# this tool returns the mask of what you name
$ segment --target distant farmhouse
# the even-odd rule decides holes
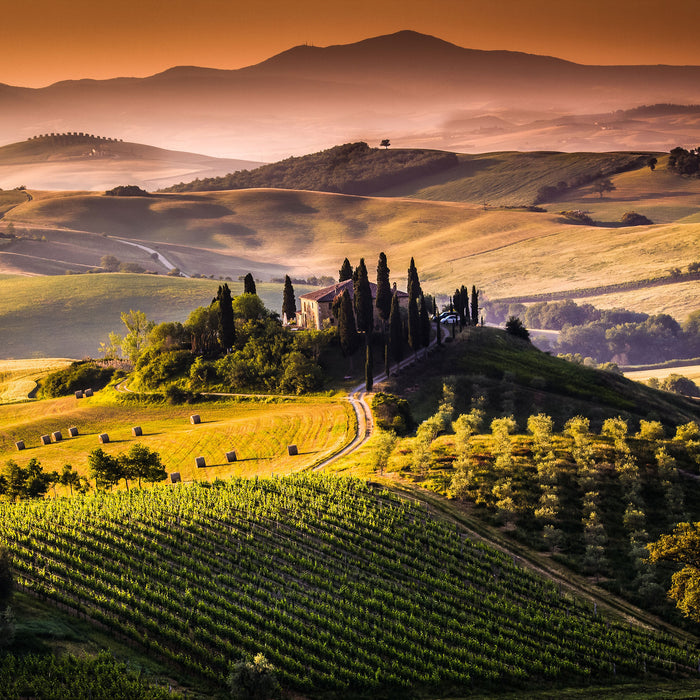
[[[347,290],[351,299],[354,298],[353,280],[347,280],[300,296],[301,310],[297,312],[297,326],[309,329],[321,329],[328,326],[334,326],[337,322],[332,312],[333,300]],[[377,284],[370,283],[374,313],[374,321],[375,329],[379,329],[381,321],[375,305],[377,289]],[[400,307],[408,308],[408,294],[397,290],[394,283],[393,293],[397,295]]]

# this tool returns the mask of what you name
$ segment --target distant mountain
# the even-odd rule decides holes
[[[274,160],[285,156],[306,153],[340,142],[391,138],[394,143],[454,150],[483,150],[484,143],[468,141],[465,128],[454,129],[454,120],[495,114],[517,128],[540,119],[552,120],[567,114],[598,114],[659,102],[691,104],[700,102],[700,66],[585,66],[555,58],[508,51],[477,51],[409,30],[345,45],[324,47],[298,46],[258,64],[238,70],[218,70],[188,66],[176,67],[146,78],[64,81],[44,88],[32,89],[0,85],[0,140],[13,141],[39,133],[77,130],[114,134],[124,139],[219,155],[230,154],[257,160]],[[592,136],[587,150],[658,149],[663,134],[651,133],[634,145],[605,138],[599,145]],[[694,125],[688,136],[699,134]],[[519,143],[501,147],[523,148]]]
[[[215,158],[198,154],[166,150],[151,146],[83,133],[57,133],[38,135],[27,140],[0,147],[0,188],[9,189],[22,185],[33,189],[56,190],[105,190],[122,184],[134,184],[149,190],[169,185],[185,179],[210,177],[262,165],[258,162]]]

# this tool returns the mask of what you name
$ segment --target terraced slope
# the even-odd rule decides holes
[[[18,580],[25,589],[87,616],[213,687],[221,689],[229,660],[261,652],[275,665],[285,688],[307,693],[326,691],[372,697],[394,692],[467,693],[486,688],[536,689],[545,684],[572,686],[613,682],[632,677],[682,677],[695,672],[696,654],[670,638],[608,620],[487,546],[470,541],[460,530],[436,520],[424,510],[359,481],[314,475],[276,480],[235,480],[210,486],[172,487],[0,506],[0,539],[13,550]]]

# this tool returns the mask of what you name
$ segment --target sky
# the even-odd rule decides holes
[[[350,43],[374,36],[409,29],[439,37],[463,47],[488,50],[503,49],[554,56],[585,64],[700,64],[700,50],[697,40],[698,0],[431,0],[256,0],[121,0],[109,4],[87,0],[34,0],[30,3],[5,2],[0,40],[0,83],[36,88],[67,79],[151,75],[178,64],[230,69],[251,65],[294,46],[305,43],[321,46]]]

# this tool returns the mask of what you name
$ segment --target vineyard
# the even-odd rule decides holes
[[[274,479],[254,479],[139,490],[0,505],[0,540],[12,550],[18,583],[25,590],[108,628],[110,633],[147,651],[214,692],[224,690],[229,662],[261,652],[275,666],[282,685],[294,691],[375,697],[419,691],[465,694],[474,690],[611,683],[631,678],[679,678],[697,674],[697,652],[669,637],[612,621],[488,546],[471,541],[462,530],[431,517],[427,510],[362,481],[313,475]]]

